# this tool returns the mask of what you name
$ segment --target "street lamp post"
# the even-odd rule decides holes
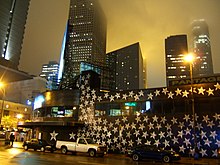
[[[196,126],[195,111],[195,104],[193,92],[193,64],[194,56],[192,54],[188,54],[185,58],[186,61],[189,62],[190,70],[190,77],[191,93],[191,103],[192,101],[191,105],[193,120],[193,130],[194,146],[194,158],[198,157],[197,156],[197,143],[196,130]]]
[[[5,90],[4,83],[0,82],[0,87],[2,94],[2,102],[1,111],[0,120],[0,124],[1,126],[3,116],[4,114],[4,104],[5,94]]]

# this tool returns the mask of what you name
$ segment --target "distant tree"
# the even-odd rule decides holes
[[[14,118],[13,118],[10,116],[3,116],[2,119],[2,124],[4,128],[11,129],[18,127],[17,126],[18,119]]]

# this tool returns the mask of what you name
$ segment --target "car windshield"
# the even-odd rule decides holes
[[[94,144],[96,143],[92,140],[94,139],[88,138],[90,139],[86,139],[87,143],[90,144]]]

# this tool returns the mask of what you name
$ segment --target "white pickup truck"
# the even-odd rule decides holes
[[[69,151],[73,153],[77,152],[88,153],[89,153],[89,156],[93,157],[97,155],[104,156],[107,152],[107,148],[106,146],[102,146],[96,143],[90,138],[78,138],[76,142],[66,141],[61,141],[57,140],[56,145],[56,149],[60,149],[61,151],[61,153],[65,154]]]

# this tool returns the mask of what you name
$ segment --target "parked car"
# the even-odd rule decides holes
[[[128,156],[129,156],[135,161],[137,161],[141,159],[151,159],[160,160],[167,163],[172,161],[175,160],[179,160],[181,159],[179,154],[173,151],[167,150],[165,150],[161,148],[154,146],[146,145],[143,145],[135,147],[128,151]]]
[[[85,138],[81,137],[83,138],[77,138],[76,142],[68,141],[59,141],[59,139],[56,143],[56,148],[61,150],[61,153],[65,154],[69,151],[73,153],[79,152],[83,153],[87,153],[90,155],[88,156],[95,157],[96,155],[105,156],[103,155],[107,154],[107,147],[105,146],[100,145],[96,143],[90,138]]]
[[[47,143],[45,140],[39,139],[32,139],[29,141],[24,141],[23,146],[25,150],[31,149],[43,151],[43,152],[46,151],[54,152],[55,150],[55,146],[52,145]]]

